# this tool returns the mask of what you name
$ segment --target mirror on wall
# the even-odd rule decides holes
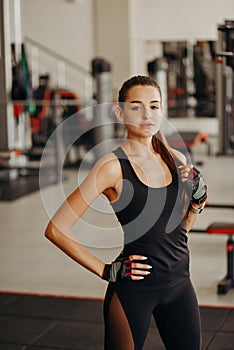
[[[148,73],[153,74],[157,77],[157,69],[158,65],[153,64],[154,60],[162,59],[167,63],[164,67],[164,73],[166,74],[167,106],[168,117],[188,117],[192,116],[199,117],[215,117],[215,52],[216,42],[208,40],[184,41],[151,41],[146,41],[146,50]],[[155,67],[155,71],[152,71],[152,66]],[[149,66],[151,67],[150,73]]]

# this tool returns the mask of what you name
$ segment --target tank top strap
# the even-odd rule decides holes
[[[116,148],[113,152],[117,157],[120,163],[122,171],[123,177],[124,179],[128,179],[133,177],[134,179],[134,174],[132,170],[132,167],[129,160],[127,156],[121,147]]]
[[[125,153],[121,147],[119,146],[117,149],[113,150],[113,152],[118,158],[123,159],[128,159],[127,155]]]

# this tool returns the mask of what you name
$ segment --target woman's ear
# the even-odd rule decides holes
[[[115,109],[115,115],[118,121],[122,123],[124,122],[124,117],[122,108],[118,105]]]

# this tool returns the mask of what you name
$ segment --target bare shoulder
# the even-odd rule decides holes
[[[187,162],[185,155],[176,149],[172,148],[171,150],[174,155],[184,164],[188,163]]]
[[[76,199],[82,197],[84,202],[88,205],[98,196],[102,193],[106,192],[107,189],[111,188],[115,188],[122,175],[120,166],[117,157],[113,153],[109,153],[98,160],[93,167],[89,172],[85,178],[73,193],[72,198],[74,197]]]
[[[118,160],[118,159],[113,152],[110,152],[99,159],[96,163],[94,167],[94,170],[97,171],[101,171],[107,175],[113,175],[119,172],[120,168],[120,164]]]
[[[102,192],[108,188],[115,188],[117,183],[122,177],[122,173],[120,164],[117,157],[116,157],[114,153],[110,152],[104,156],[99,159],[95,164],[88,177],[88,180],[94,181],[101,192]]]

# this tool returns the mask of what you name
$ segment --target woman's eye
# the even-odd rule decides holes
[[[151,105],[151,109],[156,110],[160,109],[160,106],[156,105],[152,106]]]
[[[132,110],[137,111],[141,109],[141,107],[139,106],[134,106],[133,105]]]

